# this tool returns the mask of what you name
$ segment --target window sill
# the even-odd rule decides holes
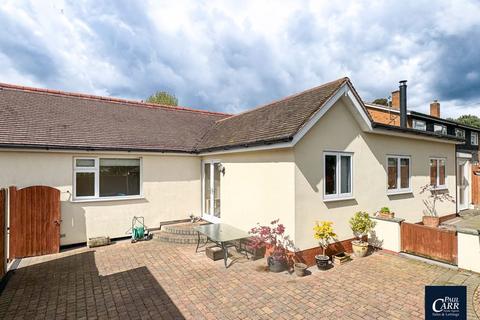
[[[98,202],[121,201],[132,200],[144,200],[145,198],[146,197],[140,195],[138,196],[129,196],[109,197],[94,198],[78,199],[74,199],[70,201],[73,203],[79,203]]]
[[[353,200],[356,198],[353,196],[347,196],[343,197],[329,198],[324,198],[323,201],[326,202],[333,202],[342,201]]]
[[[431,191],[444,191],[448,190],[448,187],[446,186],[439,186],[431,189],[433,190]]]
[[[413,194],[413,191],[411,190],[400,190],[396,191],[387,191],[387,195],[398,195],[409,194]]]

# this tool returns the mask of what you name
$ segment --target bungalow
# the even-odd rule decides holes
[[[353,238],[347,222],[352,213],[360,210],[372,213],[387,205],[400,217],[413,222],[420,221],[424,210],[422,187],[434,179],[452,194],[456,194],[456,145],[464,141],[453,135],[440,135],[406,125],[406,85],[402,84],[404,106],[400,109],[401,124],[397,126],[376,122],[348,78],[342,78],[239,114],[232,115],[111,98],[0,84],[0,186],[50,185],[61,190],[61,245],[85,242],[87,238],[98,236],[123,237],[129,229],[132,216],[142,214],[150,227],[158,227],[161,222],[184,219],[192,213],[212,222],[223,222],[248,230],[258,222],[263,224],[279,217],[298,247],[303,250],[319,246],[312,236],[312,228],[316,220],[333,220],[339,240]],[[455,203],[438,203],[439,215],[456,213]],[[434,161],[436,170],[431,170]]]

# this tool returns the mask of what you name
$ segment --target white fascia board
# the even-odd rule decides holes
[[[267,145],[254,146],[250,147],[241,147],[229,149],[220,150],[208,152],[202,152],[198,154],[201,156],[206,156],[224,154],[234,153],[247,152],[259,151],[277,149],[290,148],[294,147],[293,146],[292,142],[284,142],[280,143],[276,143]]]
[[[472,159],[472,154],[468,153],[461,152],[457,152],[456,155],[457,158],[459,158]]]
[[[294,137],[292,141],[293,145],[299,142],[303,137],[330,109],[339,99],[345,98],[344,100],[351,109],[356,119],[359,123],[363,130],[368,131],[372,130],[371,122],[365,110],[362,106],[362,102],[360,102],[350,88],[346,82],[323,106],[297,133]]]

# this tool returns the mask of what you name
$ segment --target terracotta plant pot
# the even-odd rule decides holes
[[[329,264],[330,260],[328,256],[320,255],[316,255],[315,258],[318,269],[323,270],[325,270],[329,268]]]
[[[277,273],[286,270],[287,266],[287,264],[286,260],[282,259],[275,259],[271,256],[267,258],[267,262],[269,267],[269,271]]]
[[[381,212],[379,213],[380,217],[391,219],[394,218],[395,213],[393,212]]]
[[[296,275],[300,277],[301,277],[305,276],[305,272],[307,268],[307,265],[303,263],[295,263],[294,266],[294,270]]]
[[[357,240],[353,240],[351,243],[353,252],[356,257],[364,257],[367,255],[369,246],[368,242]]]
[[[440,223],[440,219],[439,217],[431,216],[423,216],[422,223],[423,221],[423,225],[430,227],[434,227],[434,228],[438,227]]]

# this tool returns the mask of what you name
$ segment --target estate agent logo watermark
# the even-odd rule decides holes
[[[467,319],[466,306],[466,286],[426,286],[425,291],[425,319],[429,320],[432,319],[448,319],[465,320]]]

